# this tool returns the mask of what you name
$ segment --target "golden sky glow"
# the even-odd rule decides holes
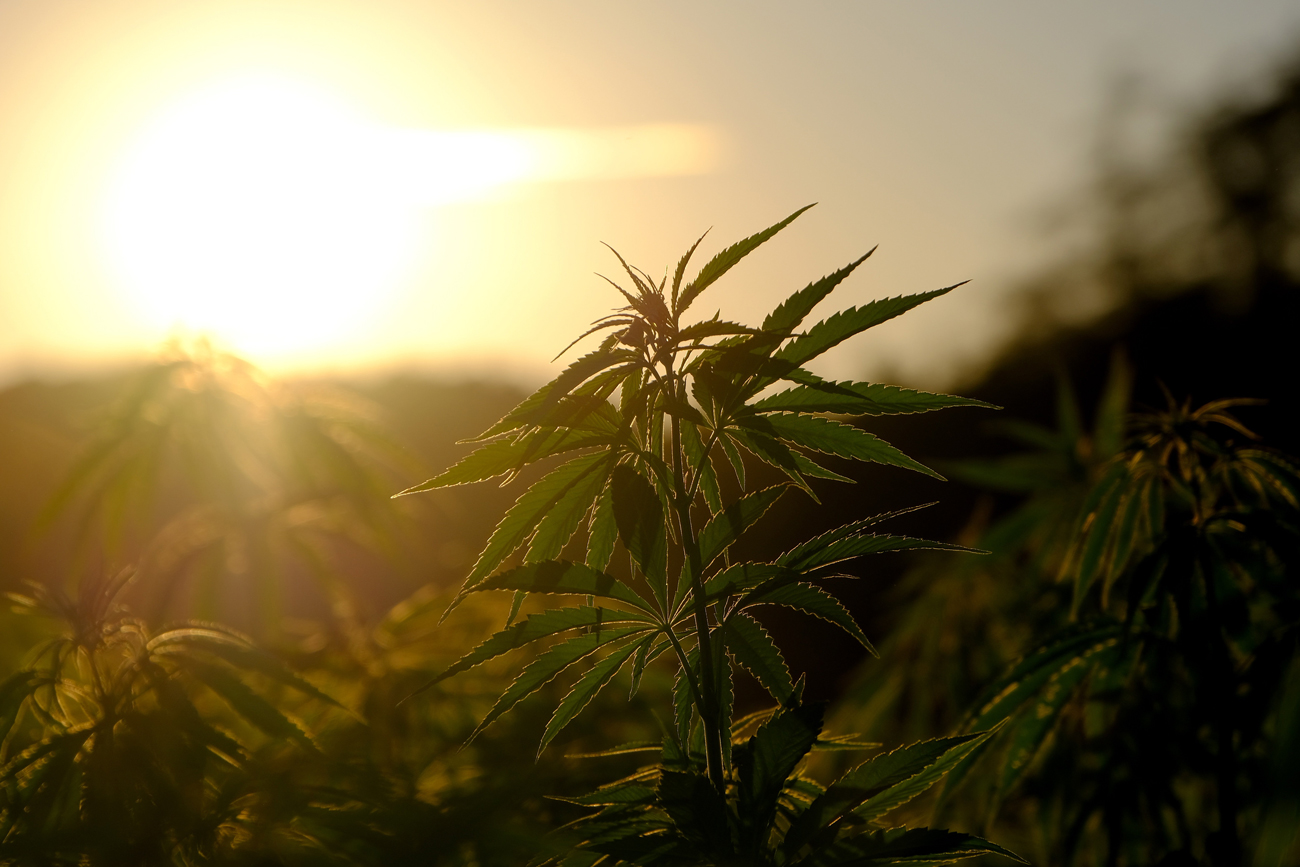
[[[884,366],[939,379],[996,338],[1006,279],[1034,255],[1031,214],[1081,183],[1107,72],[1133,64],[1182,93],[1203,92],[1234,58],[1257,58],[1280,47],[1300,16],[1287,2],[1260,2],[1249,17],[1207,0],[1155,0],[1138,8],[1115,0],[1068,9],[1007,1],[984,4],[661,4],[637,7],[580,0],[553,3],[282,0],[175,3],[162,0],[8,0],[0,6],[0,376],[142,357],[174,331],[204,332],[272,367],[356,369],[401,365],[543,364],[579,329],[615,303],[592,271],[609,269],[605,240],[652,273],[666,266],[706,227],[719,245],[754,231],[812,200],[822,204],[710,294],[714,304],[740,319],[755,319],[781,297],[878,243],[882,250],[842,291],[841,305],[973,279],[961,295],[882,330],[871,345],[840,355],[838,376]]]
[[[251,73],[230,77],[188,94],[159,114],[131,144],[110,180],[104,204],[103,241],[111,272],[143,316],[157,327],[206,333],[244,353],[280,355],[328,345],[348,335],[349,326],[373,311],[409,273],[420,248],[423,209],[484,197],[511,183],[703,173],[711,167],[716,147],[706,129],[667,124],[600,130],[422,130],[391,127],[375,122],[321,88],[283,76]]]

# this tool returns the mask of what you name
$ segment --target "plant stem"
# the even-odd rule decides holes
[[[699,708],[704,729],[707,766],[710,780],[719,792],[725,792],[725,782],[722,764],[721,731],[716,685],[714,681],[713,650],[711,644],[706,601],[702,579],[702,566],[698,543],[693,531],[684,475],[685,459],[681,444],[680,422],[674,415],[671,419],[671,432],[674,463],[674,476],[677,489],[676,511],[687,562],[686,566],[693,592],[695,623],[700,654],[700,675],[702,698]]]

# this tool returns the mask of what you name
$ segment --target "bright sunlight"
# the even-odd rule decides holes
[[[381,125],[323,90],[284,76],[250,74],[226,79],[193,94],[167,110],[134,141],[108,188],[102,236],[112,271],[151,326],[211,334],[225,344],[264,359],[329,345],[366,319],[410,272],[422,246],[426,247],[424,208],[476,197],[510,182],[689,174],[710,170],[717,161],[718,144],[711,130],[686,124],[657,124],[599,129],[421,130]]]
[[[323,91],[287,78],[251,74],[210,86],[169,109],[135,141],[111,184],[105,210],[104,239],[113,269],[141,310],[156,325],[211,333],[247,352],[277,354],[306,348],[338,337],[379,302],[410,267],[420,238],[420,206],[465,197],[518,177],[528,168],[522,146],[488,135],[439,149],[426,133],[382,127]]]

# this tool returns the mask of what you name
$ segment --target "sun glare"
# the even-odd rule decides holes
[[[324,92],[295,81],[267,76],[246,76],[195,93],[158,118],[137,140],[110,185],[103,232],[112,267],[145,315],[157,326],[212,333],[243,351],[276,355],[326,343],[347,331],[390,291],[412,264],[420,238],[420,206],[465,197],[517,176],[526,169],[524,157],[499,141],[460,141],[458,147],[431,148],[415,133],[380,126]]]
[[[189,95],[158,116],[130,146],[108,186],[102,234],[110,268],[152,327],[210,334],[236,350],[262,358],[294,356],[333,345],[368,318],[411,271],[426,244],[424,208],[477,197],[511,182],[690,174],[710,170],[717,160],[717,140],[709,128],[669,124],[591,129],[441,130],[407,129],[379,124],[322,89],[282,76],[250,74],[225,80]]]

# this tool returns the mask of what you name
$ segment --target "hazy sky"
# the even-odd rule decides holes
[[[275,369],[499,365],[534,372],[616,299],[592,271],[615,272],[603,240],[651,273],[661,273],[706,228],[705,256],[815,200],[820,204],[705,295],[701,305],[752,322],[785,295],[878,244],[881,249],[832,300],[840,306],[972,280],[958,292],[839,351],[822,370],[843,378],[891,369],[908,382],[940,382],[996,338],[1012,278],[1042,255],[1035,218],[1083,186],[1108,90],[1120,74],[1135,73],[1154,83],[1168,105],[1196,106],[1261,72],[1300,39],[1300,6],[1292,2],[1032,2],[1025,0],[656,3],[560,2],[143,2],[139,0],[0,0],[0,379],[139,357],[157,348],[181,308],[201,327],[231,328],[216,337]],[[488,138],[437,138],[435,133],[529,134],[591,145],[581,169],[403,204],[399,214],[352,192],[377,177],[406,192],[419,186],[420,166],[347,144],[353,130],[405,131],[403,142],[455,141],[440,160],[439,178],[505,171]],[[185,234],[213,195],[235,240],[194,247]],[[702,149],[674,163],[657,145],[647,159],[627,155],[650,124]],[[241,149],[254,151],[279,199],[268,205],[239,183],[240,165],[222,162]],[[285,255],[240,289],[240,243],[259,244],[263,233]],[[147,180],[125,212],[109,207],[130,164]],[[270,80],[290,89],[262,104],[238,83]],[[148,215],[121,231],[104,229],[118,212]],[[193,120],[184,136],[165,138],[181,117]],[[167,142],[180,142],[184,155],[168,157]],[[590,168],[608,157],[614,170]]]

